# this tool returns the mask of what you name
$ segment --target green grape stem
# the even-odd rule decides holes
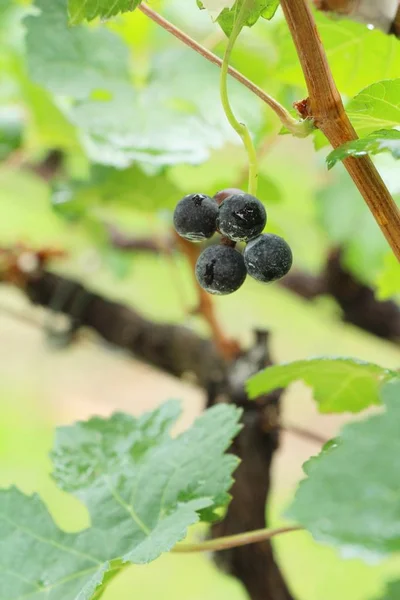
[[[298,526],[287,526],[274,529],[261,529],[223,537],[196,543],[178,543],[171,552],[178,553],[215,552],[261,542],[268,540],[275,536],[298,531],[302,531],[302,528]]]
[[[236,19],[226,48],[221,68],[220,83],[220,92],[222,105],[226,116],[229,123],[241,138],[248,156],[249,168],[248,190],[249,194],[256,196],[257,192],[258,174],[258,164],[257,153],[252,138],[248,129],[245,124],[238,121],[233,111],[229,100],[228,89],[228,77],[229,63],[234,45],[244,25],[245,18],[249,0],[243,0],[243,2]]]

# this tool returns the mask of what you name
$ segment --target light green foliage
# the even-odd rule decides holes
[[[251,27],[257,22],[260,17],[270,19],[274,16],[279,4],[279,0],[236,0],[232,6],[228,8],[224,8],[217,18],[218,22],[225,34],[229,37],[232,31],[236,16],[239,12],[243,4],[246,3],[246,13],[244,19],[245,26]]]
[[[373,600],[398,600],[399,597],[400,599],[400,581],[393,581],[388,584],[385,592],[383,596],[378,596],[380,597]]]
[[[149,213],[174,207],[179,199],[181,192],[168,178],[166,172],[157,176],[157,186],[154,186],[154,177],[147,175],[137,167],[133,166],[123,170],[98,165],[93,167],[88,181],[70,183],[69,185],[56,188],[52,197],[53,205],[57,210],[68,218],[81,216],[85,214],[90,214],[91,209],[95,210],[101,205],[112,205],[116,210],[121,206],[143,210]]]
[[[362,24],[356,23],[345,19],[339,20],[334,17],[326,16],[320,12],[316,12],[315,17],[320,35],[327,53],[328,59],[340,92],[348,96],[354,96],[362,89],[382,79],[392,79],[400,77],[400,42],[393,36],[389,36],[377,30],[371,31]],[[280,58],[276,75],[286,82],[297,85],[304,85],[304,80],[293,43],[288,33],[286,23],[281,23],[278,29],[278,42]],[[376,124],[374,130],[386,125],[380,126]]]
[[[304,467],[307,478],[300,484],[288,515],[311,532],[315,539],[338,547],[343,555],[371,560],[400,551],[400,517],[398,497],[400,474],[400,440],[398,427],[400,416],[400,383],[398,379],[383,386],[382,397],[386,411],[360,422],[346,425],[336,439],[317,457],[311,459]]]
[[[0,160],[4,160],[9,154],[17,149],[22,143],[23,121],[22,115],[20,111],[12,107],[0,108]]]
[[[26,496],[14,488],[0,492],[0,600],[15,600],[27,596],[57,600],[87,600],[100,597],[99,587],[104,579],[107,583],[127,562],[148,563],[169,550],[186,535],[188,526],[200,520],[214,520],[216,510],[226,505],[229,500],[228,491],[232,483],[232,473],[238,462],[236,458],[225,453],[238,429],[239,410],[222,404],[208,411],[195,422],[191,429],[174,439],[170,438],[170,430],[179,415],[177,402],[169,402],[153,412],[136,419],[128,415],[118,413],[107,419],[95,418],[58,430],[53,454],[54,477],[60,487],[81,499],[90,511],[91,527],[75,534],[64,533],[55,524],[38,496]]]
[[[301,360],[269,367],[250,378],[247,384],[247,390],[250,397],[254,399],[261,395],[286,386],[295,381],[301,380],[312,388],[314,397],[320,411],[324,413],[341,412],[358,412],[372,405],[379,403],[379,387],[388,378],[393,377],[393,373],[377,365],[349,358],[315,358],[307,360]]]
[[[54,94],[70,97],[74,103],[62,102],[63,110],[75,127],[88,157],[94,162],[125,168],[136,162],[160,167],[184,162],[195,163],[204,162],[212,149],[221,147],[226,141],[237,142],[236,136],[227,123],[220,105],[218,90],[218,69],[188,50],[172,50],[152,55],[153,62],[146,85],[139,90],[134,87],[129,62],[129,49],[120,37],[102,26],[91,29],[86,26],[68,27],[65,0],[56,0],[49,9],[27,19],[27,58],[31,77]],[[261,104],[235,81],[230,87],[232,101],[240,117],[255,131],[261,127]],[[38,6],[42,9],[44,0],[38,0]]]
[[[384,258],[382,271],[379,274],[377,281],[377,286],[378,296],[382,301],[400,293],[400,265],[397,259],[392,252],[387,252]]]
[[[380,129],[388,129],[392,127],[400,126],[400,79],[381,81],[370,86],[363,90],[347,105],[346,109],[353,124],[359,135],[363,137]]]
[[[396,130],[381,130],[373,133],[364,138],[349,142],[341,146],[329,154],[327,158],[328,169],[332,168],[338,161],[341,161],[350,156],[358,157],[368,154],[378,154],[384,152],[390,152],[396,160],[400,158],[400,131]]]
[[[128,48],[120,38],[103,27],[91,30],[83,26],[74,28],[68,27],[66,0],[37,0],[36,5],[41,13],[26,18],[26,54],[30,78],[55,94],[68,96],[77,100],[82,100],[90,97],[91,93],[97,90],[105,90],[111,93],[127,93],[129,89]]]
[[[378,226],[360,194],[342,165],[338,165],[331,173],[325,186],[319,190],[316,196],[317,200],[317,212],[319,220],[324,230],[328,234],[331,244],[342,248],[344,264],[363,281],[373,283],[382,269],[383,260],[388,250],[387,243]]]
[[[105,18],[106,19],[121,13],[134,9],[139,5],[141,0],[116,0],[112,1],[108,0],[68,0],[68,10],[71,24],[74,25],[81,22],[85,19],[89,21],[97,17]]]

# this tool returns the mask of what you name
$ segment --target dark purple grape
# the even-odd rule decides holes
[[[226,198],[235,194],[244,194],[243,190],[241,190],[237,188],[226,188],[222,190],[221,190],[214,195],[214,199],[216,200],[218,204],[221,204]]]
[[[252,240],[247,244],[244,253],[244,260],[247,271],[250,276],[259,281],[266,283],[274,281],[283,277],[288,273],[292,265],[293,258],[291,248],[284,239],[274,234],[263,234]]]
[[[234,194],[226,198],[219,207],[219,211],[217,219],[217,228],[223,235],[236,242],[243,241],[247,241],[259,235],[263,230],[266,224],[267,218],[266,212],[262,203],[255,197],[245,193]]]
[[[247,274],[242,254],[233,248],[223,245],[215,245],[207,248],[201,253],[197,261],[195,271],[197,279],[201,287],[211,294],[223,295],[232,293],[239,289],[244,282]]]
[[[218,214],[218,205],[215,200],[204,194],[195,193],[185,196],[177,205],[174,212],[173,220],[175,229],[180,236],[193,242],[200,242],[211,237],[216,231],[216,221]]]

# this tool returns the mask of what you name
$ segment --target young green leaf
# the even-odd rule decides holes
[[[330,447],[304,465],[307,478],[301,482],[289,511],[289,515],[312,533],[315,539],[338,547],[345,556],[362,558],[366,560],[376,559],[400,550],[400,513],[399,508],[400,448],[399,426],[400,418],[400,381],[397,377],[382,388],[382,398],[386,412],[370,417],[363,421],[346,425]]]
[[[317,25],[336,83],[342,94],[352,97],[362,89],[377,81],[384,79],[394,79],[400,77],[400,43],[394,36],[390,36],[376,29],[371,31],[365,25],[344,19],[340,20],[334,17],[328,16],[321,12],[316,12],[315,17]],[[304,86],[304,79],[293,43],[287,32],[286,23],[278,24],[277,33],[278,50],[280,58],[275,75],[287,83]],[[388,125],[376,123],[371,131],[380,128],[384,128]]]
[[[349,116],[358,134],[363,137],[380,129],[387,129],[400,126],[400,79],[378,81],[361,91],[358,95],[354,97],[346,107]]]
[[[75,25],[86,19],[86,20],[90,21],[97,17],[100,17],[106,19],[121,13],[133,10],[140,4],[141,0],[116,0],[112,2],[109,0],[68,0],[68,10],[71,24]]]
[[[207,8],[214,20],[215,18],[228,38],[232,32],[233,27],[236,17],[245,1],[248,7],[244,19],[244,24],[250,27],[254,25],[260,17],[271,19],[274,15],[279,5],[279,0],[249,0],[223,1],[213,0],[206,2],[203,0],[199,3],[203,8]]]
[[[358,157],[368,154],[378,154],[384,152],[390,152],[395,159],[400,159],[400,131],[395,129],[390,130],[381,130],[373,133],[364,138],[358,139],[344,144],[329,154],[326,160],[329,170],[339,161],[341,161],[350,156]]]
[[[322,357],[271,366],[267,368],[250,378],[247,383],[247,391],[251,399],[270,392],[275,389],[285,387],[294,381],[301,380],[312,388],[314,397],[320,411],[324,413],[339,412],[358,412],[373,404],[379,404],[379,388],[382,382],[393,376],[393,372],[371,363],[349,358],[328,358]]]
[[[37,496],[28,497],[15,489],[0,491],[0,600],[15,600],[30,595],[38,600],[50,597],[54,600],[88,600],[99,597],[99,588],[104,577],[108,579],[127,563],[146,563],[155,559],[185,537],[188,527],[199,520],[211,521],[216,518],[216,510],[226,505],[229,500],[228,491],[232,483],[232,473],[238,463],[237,458],[225,453],[239,427],[240,411],[230,406],[220,405],[205,412],[188,431],[173,439],[169,433],[179,414],[177,402],[169,402],[153,412],[136,419],[127,414],[115,414],[107,419],[95,418],[58,430],[53,454],[54,477],[60,487],[81,499],[88,506],[92,526],[78,533],[70,534],[61,531],[52,520],[45,506]]]

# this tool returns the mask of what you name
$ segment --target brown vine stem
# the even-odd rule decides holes
[[[218,321],[215,310],[213,299],[207,292],[200,287],[195,279],[195,283],[199,296],[199,303],[195,312],[202,315],[205,320],[208,324],[210,328],[214,342],[223,357],[229,360],[235,358],[240,352],[240,347],[237,341],[226,337]],[[194,274],[197,260],[201,250],[198,246],[182,238],[175,232],[176,242],[181,251],[186,257]]]
[[[209,540],[197,543],[179,543],[173,548],[172,552],[177,553],[188,553],[216,551],[220,551],[224,550],[261,542],[268,540],[275,536],[297,531],[302,531],[303,528],[296,526],[287,526],[273,529],[262,529]]]
[[[307,0],[281,0],[281,5],[299,56],[310,98],[302,105],[306,115],[314,119],[315,126],[321,130],[335,149],[346,142],[357,139],[357,135],[345,111],[340,95],[333,78],[321,40],[319,36],[313,16]],[[400,212],[373,163],[368,156],[356,158],[348,157],[343,163],[359,190],[397,258],[400,262]]]
[[[285,127],[294,135],[298,137],[305,137],[309,135],[312,129],[312,123],[310,119],[301,121],[293,118],[285,108],[271,96],[248,79],[241,73],[229,65],[228,73],[258,97],[272,109]],[[186,45],[212,63],[221,68],[223,63],[222,59],[193,39],[143,2],[137,8],[145,15]]]

